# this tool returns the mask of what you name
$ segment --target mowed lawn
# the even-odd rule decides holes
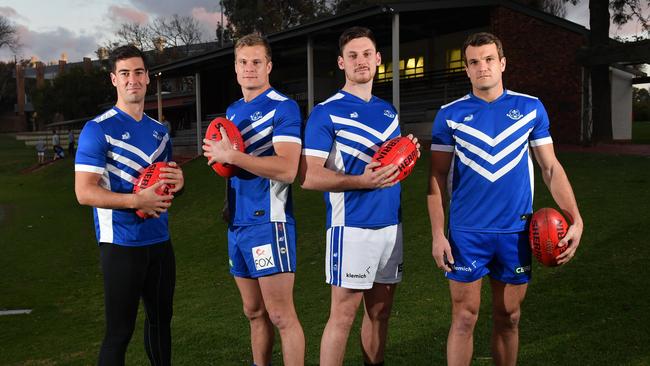
[[[650,144],[650,121],[635,121],[632,125],[632,142],[640,144]]]
[[[552,269],[534,265],[534,276],[524,305],[521,326],[520,365],[650,365],[649,301],[650,271],[647,262],[650,257],[650,158],[582,153],[558,154],[573,183],[586,225],[582,245],[575,259],[566,266]],[[0,365],[94,365],[103,333],[103,300],[102,279],[90,208],[77,205],[73,190],[73,161],[69,158],[25,175],[20,171],[37,160],[34,152],[6,135],[0,139],[0,309],[34,309],[30,315],[0,316]],[[239,295],[228,270],[225,225],[219,220],[225,181],[214,174],[200,158],[185,165],[186,192],[175,200],[171,212],[171,231],[177,258],[177,280],[173,326],[173,357],[175,365],[251,365],[247,320],[243,317]],[[433,263],[425,195],[428,158],[424,157],[403,185],[404,248],[404,280],[397,291],[387,347],[386,365],[444,365],[450,309],[447,281]],[[324,205],[321,194],[294,187],[299,246],[295,293],[296,306],[306,334],[308,365],[317,365],[320,337],[329,312],[329,288],[324,282]],[[481,312],[475,335],[475,365],[489,365],[490,305],[489,286],[486,280]],[[141,310],[136,331],[128,351],[127,365],[147,365],[141,330],[144,317]],[[358,325],[349,338],[345,365],[361,365]],[[552,200],[537,173],[535,207],[551,206]],[[282,365],[279,342],[274,350],[273,365]]]

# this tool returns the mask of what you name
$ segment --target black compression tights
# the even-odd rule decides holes
[[[98,365],[124,366],[126,349],[133,334],[140,298],[144,301],[146,317],[144,324],[144,345],[152,366],[171,365],[171,333],[170,326],[172,315],[172,307],[175,284],[175,260],[171,241],[162,243],[140,247],[130,247],[111,244],[102,244],[100,248],[101,262],[104,280],[106,332],[101,348]]]

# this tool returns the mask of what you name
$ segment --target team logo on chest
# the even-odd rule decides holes
[[[357,112],[354,112],[350,114],[350,118],[358,118],[358,116],[359,116]]]
[[[261,112],[259,111],[257,111],[250,115],[251,122],[252,121],[256,121],[262,118],[263,116]]]
[[[130,133],[127,131],[123,133],[121,138],[123,139],[121,140],[126,140],[130,139]]]
[[[161,141],[163,139],[163,135],[162,137],[161,135],[158,131],[154,131],[152,135],[153,135],[153,136],[156,140]]]
[[[384,115],[390,118],[395,118],[396,114],[389,110],[384,110]]]
[[[518,120],[522,118],[523,116],[518,109],[511,109],[507,114],[508,117],[514,120]]]
[[[473,120],[473,114],[471,114],[469,115],[465,117],[464,116],[463,122],[469,122]]]

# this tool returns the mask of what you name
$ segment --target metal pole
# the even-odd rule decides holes
[[[201,79],[200,74],[198,71],[195,75],[195,87],[196,109],[196,139],[197,155],[202,155],[202,123],[201,100]]]
[[[157,86],[157,110],[158,116],[157,114],[158,121],[162,122],[162,114],[163,110],[162,105],[161,82],[161,73],[156,74]]]
[[[400,54],[399,31],[399,13],[394,13],[392,19],[392,89],[393,103],[399,114],[400,110]]]
[[[314,105],[314,76],[313,53],[313,42],[312,37],[308,37],[307,44],[307,114],[311,113]]]

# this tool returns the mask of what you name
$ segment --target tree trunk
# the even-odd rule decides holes
[[[593,131],[592,136],[593,140],[587,142],[606,142],[612,140],[611,101],[611,87],[609,65],[597,65],[590,67],[593,114]],[[609,42],[609,27],[610,23],[609,2],[604,0],[590,0],[589,4],[590,14],[590,46],[592,49],[607,46]]]

